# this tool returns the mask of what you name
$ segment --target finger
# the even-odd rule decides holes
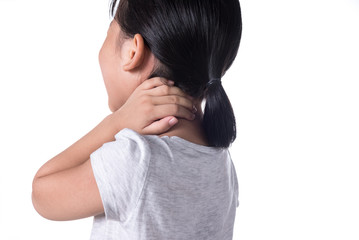
[[[153,110],[153,111],[152,115],[153,119],[161,119],[167,116],[174,116],[179,118],[183,118],[189,120],[194,120],[195,118],[195,114],[191,111],[184,107],[180,105],[174,104],[165,104],[163,105],[157,105]]]
[[[144,81],[141,85],[141,89],[146,90],[158,87],[164,85],[170,84],[168,80],[165,78],[159,77],[155,77]]]
[[[155,88],[147,90],[147,94],[153,96],[159,96],[172,95],[176,95],[188,98],[188,99],[193,100],[193,97],[190,96],[184,92],[179,88],[174,86],[173,86],[162,85]]]
[[[175,104],[182,106],[186,108],[191,111],[195,112],[195,108],[191,100],[188,99],[188,98],[176,95],[168,95],[166,96],[160,96],[152,97],[151,100],[153,105]]]
[[[163,133],[167,131],[171,128],[176,124],[178,123],[178,121],[175,117],[171,116],[168,116],[154,122],[148,126],[143,129],[143,134],[148,135],[158,135]]]

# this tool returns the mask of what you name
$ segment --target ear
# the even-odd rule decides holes
[[[128,71],[132,70],[141,65],[144,59],[145,55],[145,49],[143,37],[139,34],[135,34],[135,35],[132,40],[128,54],[129,54],[129,58],[128,62],[124,65],[123,66],[123,70]]]

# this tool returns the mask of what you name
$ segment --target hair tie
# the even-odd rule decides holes
[[[206,85],[206,89],[207,88],[211,85],[217,82],[220,84],[221,84],[221,78],[215,78],[211,79]]]

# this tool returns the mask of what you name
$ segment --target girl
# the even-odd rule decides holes
[[[99,60],[112,113],[90,132],[67,149],[43,165],[34,177],[32,198],[34,207],[43,217],[54,220],[69,220],[95,216],[91,239],[219,239],[232,239],[236,208],[238,204],[238,186],[236,172],[227,148],[236,138],[236,128],[233,110],[221,83],[221,78],[232,63],[237,53],[241,36],[241,12],[238,0],[122,0],[118,2],[113,0],[111,6],[112,21],[99,55]],[[201,108],[205,99],[204,114]]]

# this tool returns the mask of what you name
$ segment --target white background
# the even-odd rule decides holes
[[[270,239],[280,240],[359,239],[359,44],[359,0],[271,0],[242,0],[243,35],[238,57],[223,79],[223,83],[232,102],[237,117],[238,137],[231,150],[239,181],[240,201],[235,223],[234,238],[243,240]],[[31,206],[31,181],[40,166],[88,132],[108,114],[107,99],[98,62],[98,52],[106,35],[109,21],[107,1],[64,0],[60,1],[30,0],[0,0],[0,224],[0,240],[23,239],[89,239],[92,219],[64,222],[54,222],[41,218]]]

